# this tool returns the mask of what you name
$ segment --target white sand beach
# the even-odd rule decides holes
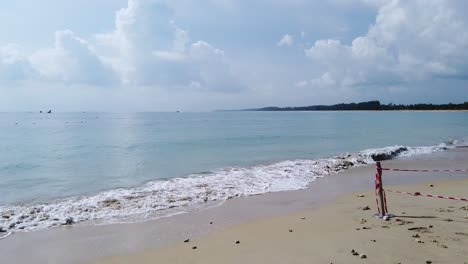
[[[96,263],[102,264],[121,263],[334,263],[468,263],[468,202],[395,194],[388,194],[389,210],[397,216],[387,222],[372,216],[375,210],[373,191],[342,196],[331,205],[315,210],[309,210],[280,217],[267,218],[232,227],[202,238],[179,243],[156,250],[149,250],[136,254],[106,258]],[[430,188],[427,184],[388,186],[393,189],[411,192],[450,194],[460,196],[467,196],[468,179],[436,182]],[[363,210],[368,205],[372,210]]]

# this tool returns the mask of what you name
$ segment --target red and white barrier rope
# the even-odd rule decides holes
[[[464,201],[468,202],[468,200],[467,198],[463,198],[448,196],[436,195],[428,194],[424,194],[417,192],[412,193],[410,192],[406,192],[390,190],[385,190],[387,191],[395,193],[412,195],[415,196],[419,196],[435,198],[446,199],[462,201]]]
[[[386,168],[382,168],[382,170],[389,171],[394,171],[411,172],[468,172],[468,169],[464,169],[446,170],[426,170],[408,169],[404,169]]]

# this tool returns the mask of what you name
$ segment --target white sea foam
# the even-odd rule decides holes
[[[13,232],[9,231],[7,233],[6,231],[4,235],[0,235],[0,240],[4,239],[10,236],[12,233]]]
[[[135,188],[107,190],[94,195],[64,199],[43,204],[0,206],[0,225],[4,230],[15,231],[21,230],[28,231],[42,229],[66,223],[73,223],[87,221],[97,221],[103,223],[115,222],[122,218],[129,217],[133,219],[147,220],[154,213],[166,209],[192,205],[203,204],[209,201],[224,201],[230,198],[282,191],[303,189],[318,178],[337,173],[350,167],[370,164],[377,160],[391,159],[400,156],[409,156],[430,153],[448,148],[444,143],[438,146],[424,147],[412,147],[396,146],[365,150],[357,153],[321,159],[309,160],[289,160],[272,164],[241,168],[226,168],[214,171],[208,174],[195,174],[182,178],[177,178],[149,182],[142,186]]]

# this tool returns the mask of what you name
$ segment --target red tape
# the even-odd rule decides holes
[[[434,198],[446,199],[462,201],[468,202],[468,199],[449,196],[436,195],[428,194],[423,194],[419,192],[413,192],[415,193],[408,192],[404,192],[391,190],[387,190],[387,191],[395,193],[412,195],[415,196],[420,196]]]
[[[409,169],[405,169],[387,168],[382,168],[382,170],[390,171],[394,171],[411,172],[468,172],[468,169],[463,169],[447,170],[449,169],[443,170],[425,170]]]

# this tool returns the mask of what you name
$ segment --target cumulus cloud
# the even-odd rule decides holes
[[[55,34],[55,44],[53,48],[40,50],[31,55],[30,60],[31,65],[39,74],[43,79],[51,81],[58,81],[66,83],[74,83],[99,85],[108,84],[116,80],[116,76],[110,67],[101,61],[91,45],[83,39],[79,38],[76,34],[69,30],[57,31]]]
[[[16,46],[10,45],[0,47],[0,80],[4,81],[27,80],[58,82],[66,84],[82,84],[100,86],[106,86],[117,83],[127,85],[187,88],[196,88],[202,90],[211,90],[232,92],[244,88],[231,72],[230,66],[223,51],[214,47],[206,41],[191,42],[188,31],[181,29],[173,20],[173,11],[168,4],[161,0],[128,0],[128,5],[116,12],[115,21],[115,28],[110,32],[98,34],[93,39],[87,40],[80,37],[70,30],[60,30],[55,32],[55,42],[51,48],[37,50],[28,55],[22,54]]]
[[[172,19],[172,9],[161,1],[147,0],[129,0],[127,7],[120,10],[116,13],[115,28],[113,32],[97,35],[98,48],[101,52],[104,61],[108,62],[119,75],[123,83],[148,86],[154,85],[175,87],[201,87],[206,90],[229,91],[243,88],[235,79],[231,72],[223,51],[214,47],[205,41],[190,42],[189,32],[180,28]]]
[[[0,81],[4,82],[17,81],[25,80],[34,76],[35,72],[29,63],[28,58],[21,53],[18,47],[14,45],[10,44],[9,45],[1,46],[0,49]]]
[[[280,47],[286,46],[290,46],[293,45],[294,41],[294,39],[292,35],[286,34],[280,39],[280,41],[276,44]]]
[[[467,78],[468,36],[466,29],[468,25],[467,19],[462,10],[458,8],[458,1],[421,0],[413,1],[371,1],[367,0],[366,3],[378,6],[378,11],[375,22],[365,35],[357,37],[348,45],[334,39],[317,40],[311,48],[305,50],[306,56],[315,62],[325,67],[324,75],[316,78],[316,82],[348,86],[370,84],[391,84],[424,80],[432,78]]]

